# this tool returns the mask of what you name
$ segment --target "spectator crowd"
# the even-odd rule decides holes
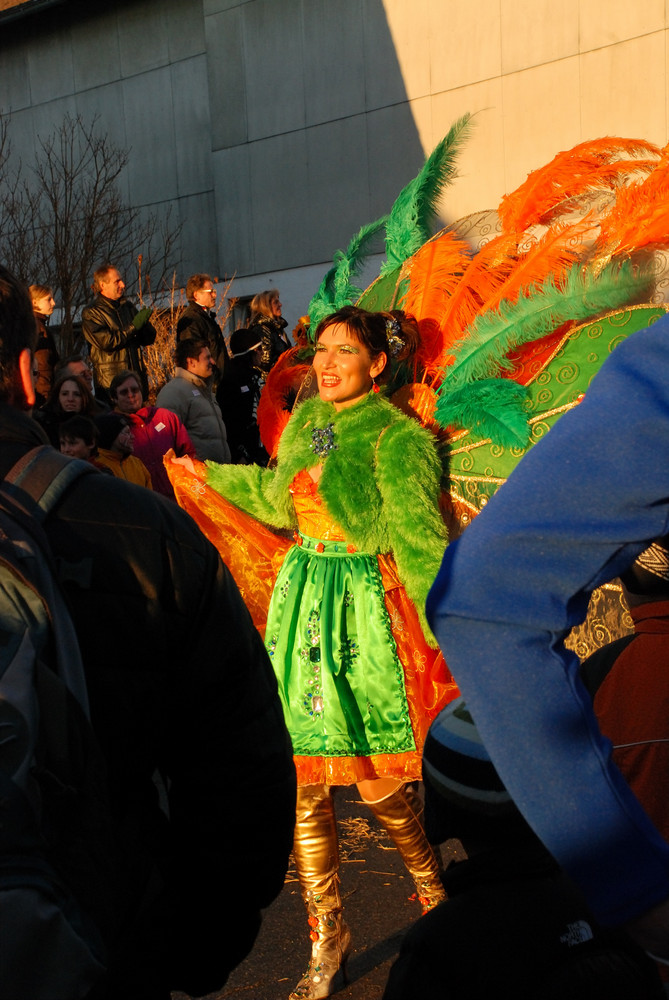
[[[156,341],[151,308],[137,309],[125,292],[125,284],[117,267],[104,263],[93,275],[94,300],[82,310],[82,329],[86,352],[61,358],[49,322],[56,304],[51,287],[37,283],[29,287],[38,336],[33,372],[37,402],[33,414],[54,447],[71,456],[83,458],[118,477],[156,491],[174,501],[174,494],[162,461],[167,451],[220,463],[267,464],[269,457],[262,444],[256,419],[261,390],[273,365],[290,346],[278,291],[274,288],[253,297],[248,325],[233,332],[229,346],[216,316],[217,293],[210,274],[193,274],[186,283],[187,306],[178,317],[173,348],[175,373],[159,390],[153,406],[149,400],[149,384],[143,349]]]

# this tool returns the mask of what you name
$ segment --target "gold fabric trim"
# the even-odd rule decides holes
[[[662,546],[655,541],[637,557],[636,564],[656,577],[665,580],[669,580],[669,552]]]
[[[615,581],[598,588],[592,593],[585,621],[571,630],[565,641],[565,646],[574,652],[581,662],[597,650],[615,640],[634,631],[633,622],[619,582]]]

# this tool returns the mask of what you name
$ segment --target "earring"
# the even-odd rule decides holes
[[[373,377],[372,382],[372,391],[375,393],[379,393],[380,389],[379,385],[376,382],[375,377]]]

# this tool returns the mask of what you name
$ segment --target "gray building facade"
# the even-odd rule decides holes
[[[190,272],[204,270],[252,288],[256,276],[280,281],[282,273],[307,268],[305,288],[314,288],[333,254],[361,225],[386,211],[400,187],[417,171],[424,155],[405,96],[381,0],[127,0],[99,5],[86,0],[52,4],[22,4],[0,18],[0,109],[11,114],[12,148],[26,168],[37,153],[38,140],[56,129],[66,114],[98,120],[98,129],[132,154],[122,180],[129,203],[150,210],[171,210],[171,219],[183,226],[177,277],[182,284]]]

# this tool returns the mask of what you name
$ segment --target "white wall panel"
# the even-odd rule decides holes
[[[308,193],[307,146],[305,131],[296,131],[249,144],[250,199],[254,253],[254,271],[265,271],[276,266],[279,259],[286,268],[302,264],[311,259],[310,206]]]
[[[119,80],[121,76],[121,62],[117,12],[114,6],[110,5],[94,13],[90,12],[85,16],[72,24],[71,34],[72,56],[74,71],[74,86],[78,92]]]
[[[293,131],[305,127],[305,92],[304,69],[305,58],[302,36],[302,0],[282,0],[278,6],[275,0],[255,0],[241,8],[244,20],[244,79],[247,97],[248,141]]]
[[[365,49],[361,0],[340,0],[335,4],[327,0],[311,0],[303,5],[304,47],[304,87],[306,107],[306,122],[308,126],[360,114],[365,105]],[[346,31],[341,30],[345,23]]]
[[[124,5],[118,12],[118,31],[122,74],[124,77],[145,72],[167,64],[169,59],[168,38],[165,16],[161,0],[142,0],[141,3]]]

